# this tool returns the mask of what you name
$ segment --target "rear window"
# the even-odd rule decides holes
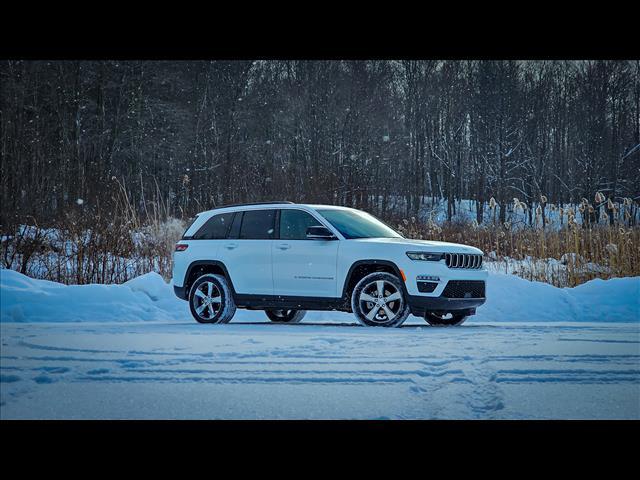
[[[274,236],[274,228],[275,210],[249,210],[244,212],[242,222],[239,239],[272,239]]]
[[[216,215],[207,220],[203,226],[193,235],[193,239],[222,239],[226,238],[233,217],[233,213],[222,214]]]

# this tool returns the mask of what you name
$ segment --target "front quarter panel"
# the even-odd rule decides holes
[[[406,255],[407,251],[421,250],[410,244],[379,242],[372,239],[364,240],[345,240],[340,242],[337,278],[338,276],[338,289],[337,296],[341,296],[351,266],[358,261],[369,260],[377,260],[392,263],[405,274],[406,278],[405,284],[407,292],[411,295],[436,297],[440,296],[449,280],[486,280],[488,273],[484,266],[480,269],[449,269],[444,260],[437,262],[412,260]],[[431,293],[422,293],[417,290],[417,277],[420,275],[438,276],[440,280],[436,289]],[[469,253],[481,253],[481,251],[472,247],[460,245],[458,251]],[[429,248],[432,252],[439,249]],[[446,249],[452,251],[453,246]]]

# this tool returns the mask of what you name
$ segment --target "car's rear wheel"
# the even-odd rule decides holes
[[[440,313],[430,312],[426,312],[425,319],[429,325],[434,326],[454,326],[461,325],[468,317],[467,315],[460,313],[450,312]]]
[[[307,311],[303,310],[292,310],[283,309],[279,310],[265,310],[266,315],[272,322],[279,323],[299,323],[304,317]]]
[[[190,288],[189,297],[189,303],[191,312],[194,318],[200,323],[228,323],[234,315],[236,310],[236,306],[227,281],[223,276],[215,274],[205,274],[197,279]]]
[[[411,311],[405,298],[403,286],[400,279],[395,275],[385,272],[374,272],[362,278],[356,285],[353,291],[351,300],[352,310],[357,319],[364,325],[369,326],[398,327],[405,321]]]

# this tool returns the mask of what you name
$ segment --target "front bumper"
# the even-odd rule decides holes
[[[186,288],[184,287],[178,287],[174,285],[174,287],[173,285],[175,295],[179,298],[183,300],[187,300],[187,295]]]
[[[447,267],[444,261],[439,262],[421,261],[411,261],[407,259],[408,261],[398,265],[404,272],[406,276],[405,286],[409,295],[437,297],[441,296],[445,288],[449,281],[486,281],[488,276],[488,272],[485,268],[477,269],[451,269]],[[419,276],[439,277],[438,286],[431,292],[420,292],[418,287]]]
[[[486,284],[488,273],[485,268],[477,269],[458,269],[448,268],[443,260],[439,262],[421,261],[408,261],[399,266],[404,272],[407,278],[405,283],[408,302],[413,315],[423,317],[426,312],[464,312],[468,315],[475,314],[475,309],[486,302],[484,288],[480,295],[464,298],[448,295],[445,290],[449,282],[463,282],[467,281],[476,282],[480,281]],[[419,277],[439,277],[437,284],[433,290],[420,291],[418,287]]]
[[[408,295],[408,302],[412,314],[416,316],[423,317],[427,311],[440,312],[465,311],[467,315],[475,314],[475,309],[486,302],[486,298],[449,298],[441,296],[434,297],[419,295]]]

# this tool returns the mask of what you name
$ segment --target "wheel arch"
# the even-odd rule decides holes
[[[199,260],[191,263],[187,269],[185,274],[183,286],[187,295],[194,281],[201,276],[207,274],[218,274],[223,276],[227,281],[232,294],[235,298],[236,293],[229,273],[224,263],[217,260]]]
[[[348,271],[343,285],[342,298],[348,300],[358,281],[368,274],[378,272],[385,272],[394,274],[400,279],[404,295],[407,299],[408,293],[403,276],[399,267],[393,261],[378,259],[364,259],[356,261],[352,264]]]

